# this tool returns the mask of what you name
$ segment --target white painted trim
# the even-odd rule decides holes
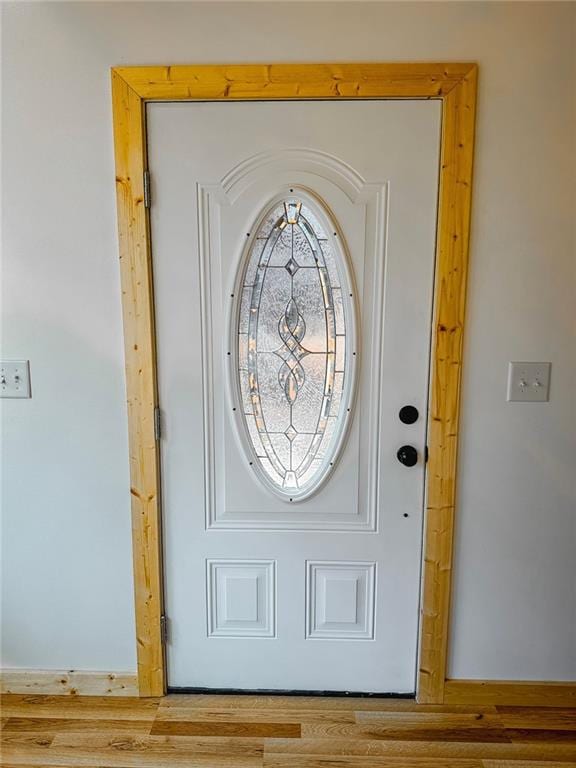
[[[21,669],[1,669],[0,674],[0,693],[6,694],[78,695],[95,696],[139,696],[138,681],[136,672],[124,672],[39,670]]]
[[[347,195],[351,202],[356,202],[368,182],[350,166],[334,156],[316,149],[298,148],[287,148],[279,151],[258,154],[250,157],[235,166],[220,182],[221,188],[230,202],[234,203],[244,191],[258,181],[262,174],[285,172],[292,169],[319,176],[330,181]]]

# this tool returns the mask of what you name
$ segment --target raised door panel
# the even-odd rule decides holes
[[[337,562],[310,562],[306,563],[307,573],[307,638],[343,640],[375,639],[375,579],[376,563],[336,561]]]
[[[208,528],[372,530],[376,528],[378,485],[377,459],[382,433],[378,417],[381,376],[379,352],[383,317],[384,246],[386,235],[386,184],[367,183],[356,176],[351,182],[345,165],[319,153],[279,153],[273,156],[253,158],[253,164],[242,164],[243,174],[230,173],[222,184],[202,185],[198,198],[201,227],[200,251],[204,401],[206,488],[206,516]],[[296,199],[327,208],[331,214],[331,248],[340,250],[347,271],[350,369],[354,379],[357,366],[359,385],[351,394],[347,408],[355,412],[341,449],[334,455],[335,465],[329,479],[308,499],[279,499],[269,492],[256,471],[244,433],[242,392],[235,387],[239,299],[243,291],[242,267],[253,232],[246,231],[270,201]]]
[[[275,637],[276,621],[275,561],[206,560],[207,599],[207,621],[209,637]]]

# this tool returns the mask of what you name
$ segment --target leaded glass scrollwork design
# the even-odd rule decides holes
[[[324,478],[328,468],[335,463],[338,439],[350,410],[351,387],[350,338],[350,298],[352,294],[341,246],[336,244],[336,230],[327,229],[309,202],[291,197],[279,202],[263,217],[245,257],[237,322],[237,377],[242,400],[242,413],[253,452],[269,486],[279,495],[292,501],[310,494]]]

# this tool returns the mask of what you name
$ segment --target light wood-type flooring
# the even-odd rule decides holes
[[[172,695],[159,699],[23,695],[5,695],[1,703],[2,765],[6,768],[16,766],[88,766],[110,768],[184,766],[210,768],[412,768],[563,768],[576,765],[576,709],[492,706],[420,706],[409,700],[294,697],[190,695]]]

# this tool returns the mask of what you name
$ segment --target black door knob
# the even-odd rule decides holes
[[[400,409],[399,414],[399,418],[402,423],[407,424],[411,424],[415,423],[418,419],[419,415],[418,409],[414,406],[410,405],[405,405]]]
[[[418,452],[413,446],[409,445],[403,445],[397,452],[397,457],[400,462],[401,463],[409,468],[417,464],[418,458]]]

